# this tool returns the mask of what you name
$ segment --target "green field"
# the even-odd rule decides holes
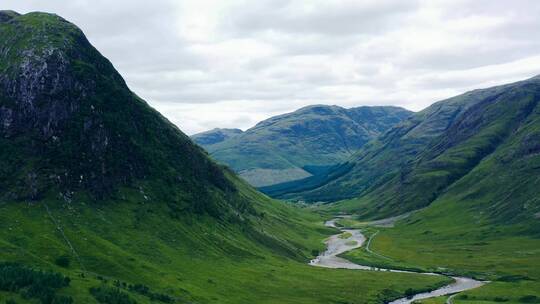
[[[454,204],[439,203],[400,222],[393,228],[370,227],[365,229],[367,237],[373,235],[374,231],[379,231],[370,243],[371,252],[367,251],[365,246],[343,255],[348,259],[361,264],[417,271],[432,271],[473,277],[492,282],[480,288],[464,292],[454,298],[454,303],[498,302],[519,303],[537,303],[540,298],[540,255],[540,239],[520,233],[518,228],[512,226],[496,225],[484,221],[465,212]],[[440,300],[426,300],[422,303],[436,303]],[[358,221],[358,227],[366,224]],[[349,220],[349,225],[354,224],[354,220]]]
[[[203,216],[188,217],[173,221],[159,209],[124,203],[88,207],[82,203],[65,204],[59,207],[49,206],[51,214],[75,249],[80,258],[80,262],[66,244],[60,231],[56,229],[43,204],[11,203],[3,205],[0,209],[0,260],[17,262],[39,268],[63,273],[72,279],[70,286],[60,290],[59,294],[72,296],[76,303],[97,303],[88,292],[89,288],[105,284],[111,287],[115,280],[129,284],[145,284],[151,291],[175,297],[178,303],[192,301],[196,303],[381,303],[385,297],[402,295],[407,288],[424,289],[440,285],[445,279],[418,275],[316,268],[306,264],[313,250],[323,250],[322,240],[335,231],[324,227],[320,218],[306,212],[267,200],[265,209],[268,215],[259,224],[265,232],[296,246],[288,248],[278,243],[261,245],[266,239],[253,233],[253,238],[245,237],[247,227],[216,223],[213,219]],[[28,303],[17,294],[2,292],[0,299],[15,299],[17,303]],[[140,304],[150,302],[148,298],[137,293],[123,290]],[[61,267],[55,264],[60,256],[69,256],[69,267]]]

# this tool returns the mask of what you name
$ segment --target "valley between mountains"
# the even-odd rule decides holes
[[[218,129],[189,137],[130,89],[122,77],[76,25],[57,15],[37,12],[22,14],[12,11],[0,11],[0,303],[64,304],[79,303],[125,304],[140,303],[404,303],[409,302],[471,304],[506,303],[540,303],[540,76],[503,86],[473,91],[436,103],[417,114],[398,107],[362,107],[347,109],[336,106],[315,105],[265,120],[248,130]]]

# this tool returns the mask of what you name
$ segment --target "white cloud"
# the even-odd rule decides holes
[[[216,127],[249,127],[262,119],[307,105],[317,103],[347,106],[370,105],[400,105],[416,111],[436,101],[471,89],[505,83],[540,74],[540,2],[535,0],[413,0],[379,0],[367,1],[345,0],[312,0],[308,1],[272,0],[249,1],[245,0],[154,0],[118,0],[30,1],[4,0],[3,7],[24,13],[37,10],[57,13],[80,26],[94,45],[117,67],[133,90],[189,134]]]

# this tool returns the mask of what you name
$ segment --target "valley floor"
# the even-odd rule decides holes
[[[260,197],[255,207],[261,215],[252,219],[249,225],[216,220],[205,215],[192,215],[176,218],[168,213],[166,205],[156,202],[152,204],[125,193],[127,200],[107,204],[42,202],[38,203],[15,202],[0,204],[0,304],[12,299],[17,303],[47,303],[27,296],[27,290],[14,292],[10,289],[2,289],[3,262],[14,262],[36,269],[60,273],[70,278],[70,285],[58,288],[58,295],[72,297],[75,303],[134,303],[98,300],[89,290],[99,288],[100,292],[117,292],[137,303],[171,303],[154,299],[159,295],[166,295],[177,303],[384,303],[419,291],[432,290],[448,283],[447,277],[380,271],[337,269],[328,269],[309,266],[308,262],[325,249],[324,240],[340,231],[322,225],[324,217],[312,212]],[[339,255],[357,264],[376,267],[467,276],[492,282],[479,288],[463,292],[451,299],[454,304],[499,303],[538,303],[540,298],[540,240],[509,228],[480,221],[457,209],[442,209],[434,206],[405,218],[399,218],[395,227],[389,222],[379,222],[377,227],[351,219],[343,219],[339,223],[348,227],[360,228],[367,239],[360,248]],[[446,297],[424,300],[428,304],[446,302]],[[336,237],[346,243],[352,231]],[[245,195],[260,195],[253,191]]]
[[[460,211],[445,209],[445,215],[441,217],[436,206],[417,215],[413,215],[399,223],[394,227],[369,226],[365,223],[348,219],[340,222],[347,227],[362,227],[364,233],[369,239],[363,247],[341,255],[354,262],[377,267],[386,267],[417,271],[429,271],[469,276],[482,280],[487,280],[491,282],[479,288],[463,292],[450,299],[451,303],[458,304],[487,303],[540,303],[540,239],[517,233],[512,233],[511,228],[472,221]],[[446,303],[448,296],[439,298],[423,300],[422,303]]]
[[[309,266],[310,253],[324,248],[323,239],[336,232],[323,226],[322,218],[299,209],[270,203],[266,210],[268,214],[261,225],[266,232],[280,238],[285,238],[297,245],[298,257],[288,257],[285,249],[277,246],[273,252],[258,245],[242,233],[242,228],[218,224],[204,216],[172,220],[153,205],[151,209],[139,204],[136,209],[132,203],[120,203],[88,207],[81,204],[49,205],[49,213],[44,204],[10,203],[0,206],[0,261],[15,262],[42,270],[58,272],[71,278],[69,286],[60,288],[57,294],[72,297],[75,303],[131,303],[98,300],[88,291],[92,288],[103,288],[100,290],[115,290],[138,303],[161,303],[132,287],[136,284],[147,287],[153,294],[163,294],[174,298],[177,303],[380,303],[403,296],[408,288],[419,290],[432,289],[446,282],[444,278],[407,274],[318,268]],[[17,303],[44,303],[24,296],[24,292],[0,291],[0,304],[12,299]],[[67,264],[59,262],[59,258],[66,256],[69,261]],[[71,249],[66,240],[70,242],[75,251]]]

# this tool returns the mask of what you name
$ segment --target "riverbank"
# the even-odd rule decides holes
[[[339,256],[339,255],[361,247],[366,242],[366,238],[359,229],[340,229],[341,233],[333,235],[326,240],[327,250],[309,262],[310,265],[320,267],[342,269],[363,270],[380,271],[402,273],[411,273],[435,276],[440,276],[440,274],[429,272],[419,272],[387,268],[377,268],[370,265],[363,265],[352,262]],[[454,294],[479,287],[486,283],[472,278],[462,277],[451,277],[453,282],[431,291],[414,293],[409,292],[406,297],[395,299],[389,304],[407,304],[417,300],[437,297],[445,295]],[[325,223],[327,227],[338,228],[335,223],[340,218],[336,218]],[[347,239],[341,236],[346,233]]]

